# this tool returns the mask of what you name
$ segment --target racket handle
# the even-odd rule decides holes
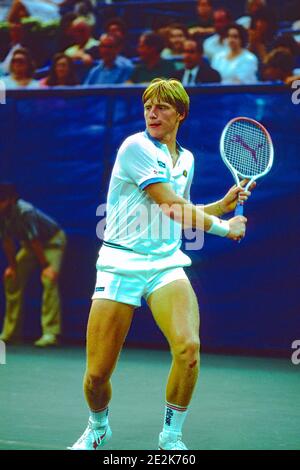
[[[238,202],[238,203],[235,210],[235,216],[242,216],[244,213],[244,205]]]

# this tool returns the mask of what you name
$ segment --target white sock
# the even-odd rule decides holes
[[[176,405],[173,405],[167,402],[165,409],[165,416],[164,421],[163,432],[180,433],[182,432],[182,427],[189,408]]]
[[[106,427],[108,424],[108,413],[109,411],[108,407],[106,407],[104,408],[99,410],[93,411],[95,410],[90,410],[90,419],[95,423],[99,424],[100,427]]]

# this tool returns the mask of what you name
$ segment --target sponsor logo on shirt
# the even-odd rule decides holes
[[[163,162],[158,160],[158,165],[163,168],[166,168],[166,164]]]
[[[188,173],[187,174],[187,170],[184,170],[183,172],[183,176],[186,177],[187,177]]]

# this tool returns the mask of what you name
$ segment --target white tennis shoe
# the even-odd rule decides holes
[[[99,424],[94,422],[89,419],[87,428],[79,439],[74,443],[72,447],[68,447],[69,450],[98,450],[105,445],[112,435],[112,432],[110,426],[104,427],[99,427]]]
[[[182,442],[181,437],[182,439],[182,434],[178,433],[165,432],[161,432],[159,436],[159,450],[188,450],[184,443]]]

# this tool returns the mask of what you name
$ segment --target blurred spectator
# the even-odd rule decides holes
[[[161,54],[161,58],[168,59],[179,58],[183,56],[183,49],[184,43],[188,36],[187,28],[183,25],[175,23],[175,24],[170,25],[167,38],[167,47],[164,48]],[[178,60],[173,62],[177,71],[183,68],[182,60]]]
[[[293,23],[293,30],[296,31],[300,31],[300,20],[297,20],[297,21]],[[300,43],[300,33],[296,34],[295,33],[294,37],[297,42]]]
[[[100,39],[99,50],[101,59],[99,64],[90,71],[85,81],[86,86],[87,85],[118,84],[126,82],[132,74],[133,69],[133,65],[126,59],[130,64],[126,63],[118,58],[118,55],[120,39],[113,35],[103,34]]]
[[[8,264],[3,276],[6,300],[6,309],[3,327],[0,339],[6,342],[14,341],[19,333],[22,308],[25,287],[33,270],[39,266],[43,288],[42,317],[42,336],[34,345],[41,347],[57,345],[57,336],[61,333],[60,298],[58,287],[58,279],[66,242],[66,237],[64,233],[55,221],[37,209],[30,203],[19,198],[15,186],[10,183],[0,183],[0,236]],[[21,246],[20,250],[16,253],[15,242],[19,242]]]
[[[214,12],[214,27],[216,32],[217,33],[206,39],[203,44],[204,52],[205,57],[211,62],[214,56],[220,52],[228,51],[228,45],[226,40],[227,30],[228,27],[231,22],[231,15],[229,11],[225,9],[221,8]]]
[[[248,38],[247,30],[240,25],[236,24],[233,24],[228,28],[227,39],[229,51],[221,52],[215,56],[212,62],[212,66],[219,72],[222,78],[222,83],[227,84],[249,84],[257,82],[258,65],[258,61],[257,57],[246,49]]]
[[[92,57],[86,52],[94,46],[98,46],[99,42],[92,37],[92,30],[91,26],[87,23],[85,19],[80,17],[75,19],[72,24],[70,32],[74,40],[74,45],[70,47],[65,50],[65,54],[75,60],[81,61],[84,65],[88,66],[92,65],[93,61]]]
[[[189,27],[189,34],[197,34],[205,36],[210,35],[215,33],[214,22],[213,9],[212,0],[197,0],[197,13],[198,17],[197,22]]]
[[[13,89],[21,87],[32,88],[39,88],[39,82],[33,79],[34,71],[34,65],[29,51],[23,48],[19,48],[14,51],[12,57],[10,64],[10,75],[3,77],[2,81],[4,82],[7,89]]]
[[[123,36],[119,34],[109,33],[102,35],[99,39],[98,45],[91,48],[86,51],[92,57],[94,61],[98,61],[103,59],[103,47],[101,44],[101,39],[107,36],[113,36],[115,39],[115,46],[117,50],[117,55],[116,62],[118,66],[122,66],[132,71],[133,65],[130,59],[120,54],[123,50]]]
[[[62,16],[69,13],[74,13],[78,16],[84,17],[91,26],[94,26],[96,21],[95,14],[95,8],[98,0],[64,0],[60,2],[60,11]]]
[[[59,19],[60,16],[59,11],[59,1],[49,0],[14,0],[10,11],[8,17],[8,22],[19,22],[22,18],[27,17],[33,17],[41,21],[50,21]]]
[[[19,23],[24,18],[26,18],[30,16],[29,12],[24,5],[20,0],[13,0],[12,5],[7,18],[9,23]]]
[[[140,35],[138,46],[138,51],[141,62],[140,64],[136,65],[135,69],[130,79],[130,83],[149,83],[153,79],[159,77],[172,78],[175,73],[175,68],[172,62],[161,58],[160,55],[164,47],[164,41],[158,34],[150,32]]]
[[[72,59],[68,56],[62,53],[59,53],[54,56],[52,64],[48,76],[40,80],[40,86],[43,87],[68,86],[78,85],[79,83],[75,70],[75,67]]]
[[[67,13],[61,18],[57,37],[57,51],[62,52],[74,45],[74,39],[72,33],[72,25],[77,16],[75,13],[71,12]]]
[[[9,73],[10,64],[13,54],[16,49],[23,48],[26,46],[25,41],[25,37],[24,26],[20,23],[9,23],[9,30],[10,42],[8,46],[10,48],[6,52],[6,57],[0,65],[0,72],[5,75]]]
[[[221,78],[219,73],[215,70],[211,68],[209,64],[203,59],[203,48],[202,41],[200,37],[194,37],[196,38],[187,39],[184,43],[184,52],[183,57],[185,69],[179,71],[175,74],[175,78],[181,81],[184,86],[195,85],[201,83],[209,83],[220,82]]]
[[[293,75],[294,59],[292,55],[289,51],[280,49],[273,49],[270,53],[266,55],[263,65],[262,74],[263,80],[268,81],[280,81],[284,82],[289,83],[289,80]]]
[[[111,17],[104,25],[104,31],[108,34],[116,35],[120,39],[121,43],[121,48],[118,55],[123,55],[129,58],[136,56],[136,48],[133,46],[132,41],[129,40],[127,33],[127,27],[125,23],[122,18],[116,17]]]
[[[249,44],[248,49],[252,52],[258,57],[261,62],[263,62],[268,52],[270,51],[272,43],[274,39],[277,28],[277,23],[275,18],[272,12],[268,9],[264,8],[259,10],[255,15],[253,15],[249,31]]]
[[[283,35],[277,37],[274,42],[272,48],[273,49],[278,49],[285,50],[291,53],[294,59],[294,66],[295,68],[294,73],[296,74],[300,73],[300,70],[298,70],[300,66],[300,46],[296,41],[292,35],[288,34],[281,34]]]
[[[246,15],[237,19],[236,23],[242,25],[245,29],[249,29],[251,24],[252,17],[255,15],[262,9],[266,6],[266,0],[247,0],[246,3],[246,7],[245,12],[246,10]]]

